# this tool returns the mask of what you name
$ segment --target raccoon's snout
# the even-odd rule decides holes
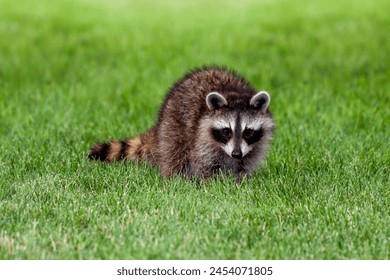
[[[241,151],[242,150],[234,150],[231,155],[233,158],[237,159],[241,159],[243,155]]]

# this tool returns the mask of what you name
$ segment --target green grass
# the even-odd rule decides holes
[[[17,1],[0,0],[0,259],[390,259],[390,32],[389,1],[288,1],[215,1],[136,1]],[[144,165],[122,164],[105,165],[87,161],[88,147],[99,141],[137,135],[153,124],[165,93],[172,83],[188,70],[206,64],[225,65],[240,72],[259,89],[267,89],[272,96],[271,107],[277,126],[273,143],[265,164],[252,179],[236,187],[233,180],[193,183],[180,178],[169,180],[160,177],[157,171]]]

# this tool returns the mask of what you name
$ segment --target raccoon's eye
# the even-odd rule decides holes
[[[231,129],[227,128],[222,129],[216,128],[211,128],[211,131],[210,131],[213,138],[217,141],[221,143],[226,144],[228,143],[232,135],[232,133]]]
[[[222,129],[222,131],[223,135],[229,138],[230,138],[232,134],[232,130],[229,128],[226,128]]]
[[[243,133],[243,137],[247,139],[248,139],[254,136],[254,130],[252,129],[245,129]]]
[[[260,140],[263,136],[265,131],[263,130],[265,129],[260,128],[259,130],[247,129],[245,129],[243,133],[243,137],[247,143],[249,145],[253,144]]]

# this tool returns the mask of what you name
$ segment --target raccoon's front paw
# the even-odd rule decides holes
[[[251,175],[243,171],[241,172],[237,172],[239,173],[234,174],[234,178],[237,185],[241,184],[244,181],[246,181],[250,179],[251,177]]]

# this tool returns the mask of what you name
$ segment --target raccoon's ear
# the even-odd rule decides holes
[[[250,103],[250,105],[261,111],[263,113],[266,111],[270,103],[270,97],[268,93],[264,91],[261,91],[259,92],[251,98]]]
[[[223,106],[228,104],[226,100],[222,95],[217,92],[210,92],[206,97],[206,103],[209,109],[211,110],[215,110]]]

